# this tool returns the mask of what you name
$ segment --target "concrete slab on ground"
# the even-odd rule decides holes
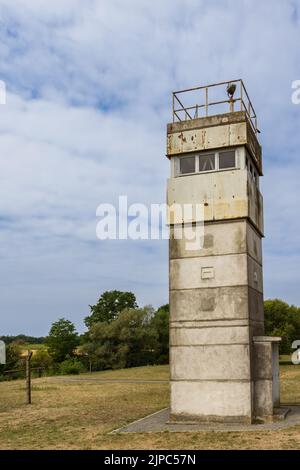
[[[276,430],[293,426],[300,425],[300,405],[293,405],[287,404],[280,407],[278,414],[286,418],[270,422],[259,424],[245,424],[201,423],[190,423],[186,422],[180,423],[172,423],[169,421],[170,417],[170,412],[169,408],[164,409],[133,422],[126,426],[112,431],[112,433],[137,433],[160,432],[168,431],[171,432],[194,432],[203,431],[226,432],[255,431]]]

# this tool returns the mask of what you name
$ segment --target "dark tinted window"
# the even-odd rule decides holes
[[[183,174],[187,173],[191,173],[195,172],[195,158],[194,156],[192,157],[188,157],[180,158],[180,173]]]
[[[200,155],[199,158],[199,171],[207,171],[214,170],[215,168],[215,154],[209,154],[205,155]]]
[[[227,151],[225,152],[220,152],[219,155],[219,168],[221,169],[230,168],[234,168],[235,166],[235,151]]]

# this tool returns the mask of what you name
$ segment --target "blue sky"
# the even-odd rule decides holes
[[[169,168],[165,156],[165,126],[171,119],[171,92],[180,88],[243,77],[259,118],[260,139],[263,146],[264,176],[262,183],[265,214],[264,269],[265,297],[279,297],[299,305],[300,278],[299,231],[300,107],[291,103],[291,82],[300,78],[300,0],[290,0],[159,0],[51,0],[0,0],[0,78],[7,83],[7,104],[0,106],[0,334],[47,334],[52,321],[64,316],[74,321],[79,330],[83,330],[82,318],[89,313],[88,305],[96,302],[101,292],[107,289],[131,290],[136,293],[139,304],[159,305],[168,301],[167,241],[100,241],[96,239],[96,207],[103,202],[115,203],[119,195],[127,194],[129,202],[163,203]]]

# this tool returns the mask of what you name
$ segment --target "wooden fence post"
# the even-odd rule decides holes
[[[31,404],[31,372],[30,363],[33,352],[28,350],[28,353],[26,357],[26,402],[27,404]]]

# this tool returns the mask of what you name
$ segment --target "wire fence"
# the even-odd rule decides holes
[[[25,378],[26,374],[26,369],[25,367],[23,368],[8,370],[3,371],[1,375],[0,376],[0,380],[11,380]],[[31,368],[31,370],[33,378],[41,378],[44,374],[47,368],[43,367],[34,367],[36,368]]]

